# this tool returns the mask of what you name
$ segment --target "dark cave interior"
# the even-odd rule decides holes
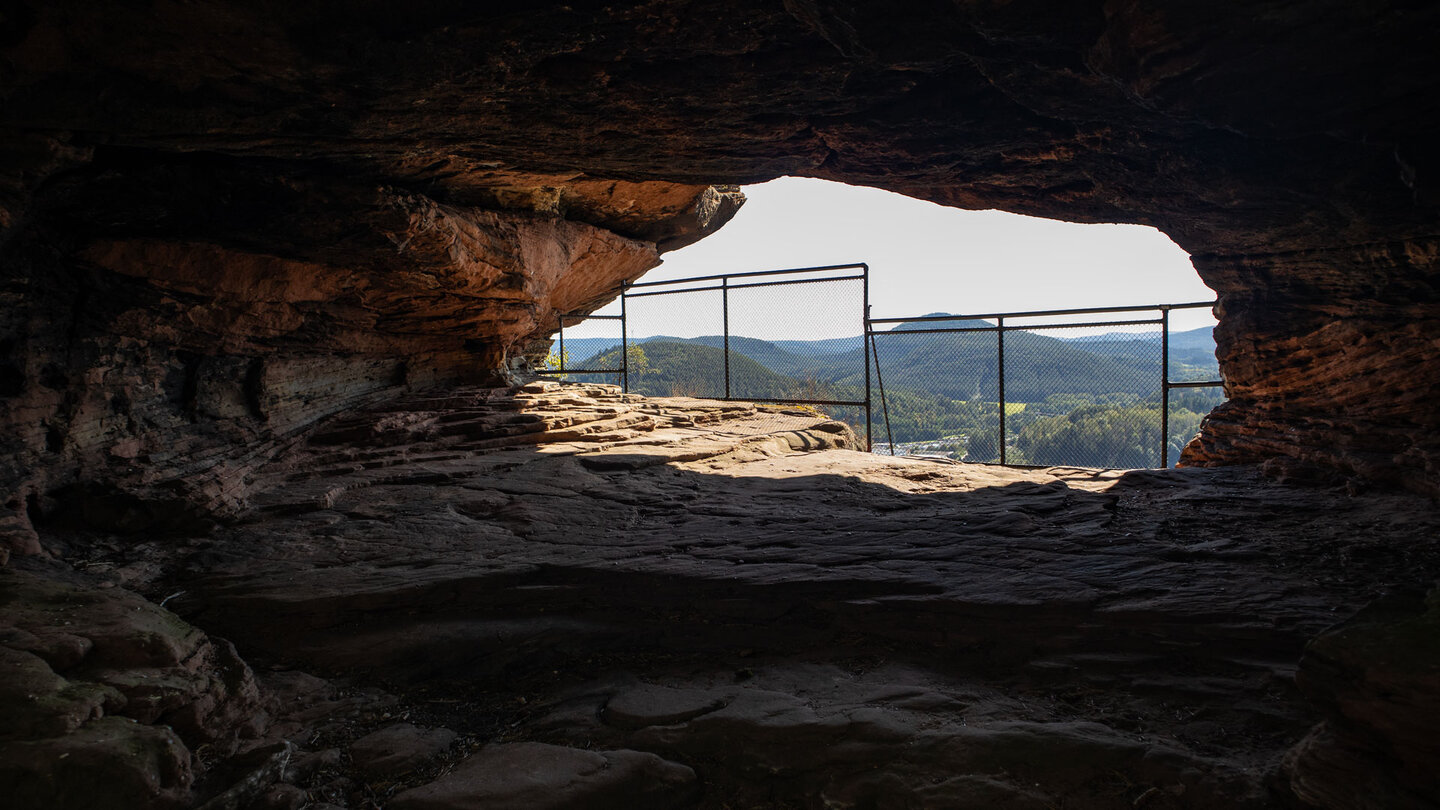
[[[0,478],[0,647],[9,674],[0,690],[0,784],[25,807],[502,807],[1433,807],[1440,799],[1428,726],[1440,713],[1433,499],[1440,490],[1440,310],[1436,3],[1269,2],[1228,9],[1162,0],[848,3],[833,0],[486,3],[86,3],[0,2]],[[1216,340],[1229,401],[1208,416],[1175,470],[1145,473],[944,469],[853,454],[854,436],[806,414],[770,414],[784,429],[743,432],[756,406],[642,399],[601,389],[565,391],[513,378],[562,312],[593,310],[672,251],[722,228],[744,201],[736,186],[785,175],[845,180],[957,207],[1156,226],[1181,245],[1218,296]]]

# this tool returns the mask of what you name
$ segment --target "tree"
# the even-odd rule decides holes
[[[552,348],[544,359],[542,366],[542,370],[557,370],[562,369],[570,365],[570,353],[567,349],[562,353],[556,350],[552,343]]]
[[[630,375],[634,376],[652,373],[656,370],[651,368],[648,356],[641,345],[632,343],[626,346],[626,364]]]
[[[1158,462],[1159,452],[1158,437],[1159,407],[1151,404],[1136,404],[1127,406],[1097,405],[1078,408],[1066,415],[1040,419],[1021,428],[1016,438],[1016,446],[1036,464],[1060,464],[1112,468],[1134,468],[1154,466]]]

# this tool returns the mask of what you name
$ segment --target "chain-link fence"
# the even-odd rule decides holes
[[[1126,468],[1168,466],[1197,430],[1201,417],[1223,400],[1210,324],[1182,331],[1171,330],[1171,313],[1212,307],[1211,303],[957,316],[948,315],[870,320],[868,331],[885,418],[882,452],[941,456],[985,463]]]
[[[625,371],[624,334],[624,319],[619,315],[598,314],[586,316],[563,315],[559,319],[558,339],[554,343],[540,371],[547,374],[554,374],[561,380],[622,385]]]
[[[783,405],[823,413],[847,423],[867,442],[870,434],[870,382],[864,334],[868,302],[868,265],[858,264],[719,275],[627,285],[620,294],[618,314],[562,318],[556,342],[545,371],[561,379],[615,382],[629,392],[661,397],[682,396]],[[595,336],[598,331],[616,335],[612,342]],[[750,420],[755,429],[763,429],[763,419]]]
[[[627,391],[652,396],[679,396],[723,399],[727,397],[726,375],[727,357],[725,349],[725,299],[723,290],[703,279],[697,282],[677,282],[667,285],[627,288],[623,296],[629,342],[631,366],[627,380]]]
[[[545,370],[562,379],[617,384],[630,392],[659,397],[681,396],[778,404],[824,412],[848,423],[880,453],[941,456],[981,463],[1127,468],[1168,466],[1198,429],[1201,418],[1224,399],[1214,352],[1210,303],[868,320],[868,266],[854,265],[719,275],[627,285],[614,307],[589,316],[564,316]],[[872,431],[871,399],[878,399],[883,429]],[[1192,323],[1172,330],[1174,312]],[[755,419],[749,428],[764,431],[764,419]]]
[[[876,366],[883,406],[884,433],[877,433],[880,451],[897,455],[936,455],[975,461],[999,461],[999,349],[998,332],[992,325],[978,325],[959,319],[949,320],[901,322],[891,330],[872,333],[872,361]]]

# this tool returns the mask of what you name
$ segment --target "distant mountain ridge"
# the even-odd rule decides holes
[[[631,357],[630,391],[650,396],[725,397],[725,353],[722,348],[706,344],[699,339],[684,340],[671,338],[650,340],[642,344],[643,355]],[[756,399],[778,399],[803,397],[803,383],[791,376],[775,371],[739,351],[732,337],[729,371],[732,396]],[[622,350],[616,346],[583,361],[585,368],[620,368]],[[753,350],[763,341],[741,339],[743,345]],[[775,351],[782,351],[770,344],[765,344]]]
[[[856,336],[807,340],[786,340],[764,341],[792,355],[812,357],[822,355],[838,354],[859,349],[864,338]],[[1170,333],[1171,352],[1196,350],[1213,355],[1215,348],[1212,326]],[[1055,338],[1069,344],[1144,343],[1158,340],[1159,330],[1147,332],[1112,332],[1089,336]],[[619,336],[604,338],[570,338],[565,341],[565,349],[571,358],[588,358],[620,344]],[[631,339],[632,344],[656,341],[683,342],[699,342],[705,345],[719,346],[723,344],[723,336],[704,336],[692,338],[656,335]],[[924,328],[941,328],[955,325],[951,323],[922,323],[911,321],[900,325],[889,331],[912,331]],[[967,326],[995,326],[987,321],[964,321]],[[751,338],[737,338],[743,340],[759,340]]]
[[[1007,329],[1005,336],[1006,400],[1016,402],[1038,401],[1056,393],[1095,395],[1122,393],[1146,396],[1158,389],[1160,374],[1159,332],[1113,332],[1075,337],[1054,337],[1041,330]],[[887,388],[904,388],[964,401],[999,399],[994,323],[936,312],[922,317],[945,320],[909,320],[877,333],[875,349]],[[861,336],[806,340],[769,341],[732,334],[728,344],[732,354],[752,360],[766,371],[793,381],[863,389],[867,354]],[[1171,380],[1216,379],[1218,372],[1210,326],[1170,334]],[[661,374],[667,384],[683,380],[682,388],[695,388],[700,376],[664,369],[664,362],[687,362],[720,377],[722,388],[708,395],[723,395],[723,352],[695,354],[666,347],[650,360],[652,374]],[[568,368],[620,369],[619,338],[567,339]],[[685,338],[655,335],[632,339],[631,344],[646,347],[693,345],[719,349],[727,344],[722,334]],[[732,396],[778,395],[779,383],[747,370],[757,389],[743,392],[735,386],[736,364],[732,359]],[[974,328],[981,331],[931,332],[948,327]],[[662,380],[656,377],[647,387],[657,387]]]
[[[1007,329],[1004,334],[1004,428],[1002,441],[998,349],[1001,337],[994,323],[936,313],[927,320],[908,320],[876,333],[873,348],[859,336],[811,340],[770,341],[744,336],[708,335],[686,338],[655,334],[630,341],[629,391],[654,396],[732,397],[741,400],[821,403],[822,410],[862,431],[871,426],[896,447],[975,461],[997,461],[1003,443],[1007,459],[1015,463],[1058,463],[1097,466],[1152,466],[1159,463],[1162,443],[1175,455],[1193,435],[1203,415],[1225,398],[1217,388],[1170,391],[1168,431],[1161,431],[1161,349],[1159,332],[1100,332],[1074,337],[1058,337],[1041,330]],[[1177,381],[1207,381],[1219,378],[1212,331],[1209,327],[1171,333],[1168,378]],[[625,354],[617,337],[567,340],[568,367],[609,370],[591,380],[616,383]],[[870,392],[877,392],[883,375],[884,410],[834,404],[864,400],[871,351],[878,355],[880,375],[870,376]],[[599,346],[594,354],[580,355],[576,348]],[[943,331],[948,325],[969,331]]]

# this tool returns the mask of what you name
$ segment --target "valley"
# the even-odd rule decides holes
[[[1005,337],[1005,463],[1130,468],[1159,466],[1161,433],[1160,332],[1093,332],[1074,337],[1053,337],[1040,331],[1012,330]],[[875,453],[920,453],[976,462],[1000,462],[1000,392],[996,337],[993,331],[934,332],[934,328],[987,329],[992,322],[959,319],[905,323],[876,334],[872,358],[873,423]],[[803,340],[771,341],[733,335],[729,337],[729,398],[761,401],[812,400],[823,402],[864,401],[866,352],[862,336]],[[582,338],[565,341],[565,367],[591,370],[573,379],[620,384],[627,365],[629,391],[650,396],[726,397],[726,338],[719,335],[688,337],[657,335],[630,340],[627,362],[616,338]],[[1170,334],[1169,379],[1173,382],[1206,381],[1220,378],[1211,328],[1205,327]],[[1171,390],[1166,435],[1169,459],[1175,459],[1197,431],[1202,417],[1225,399],[1218,387]],[[862,407],[823,404],[823,410],[864,436],[866,419]],[[561,357],[552,353],[551,367],[559,367]]]

